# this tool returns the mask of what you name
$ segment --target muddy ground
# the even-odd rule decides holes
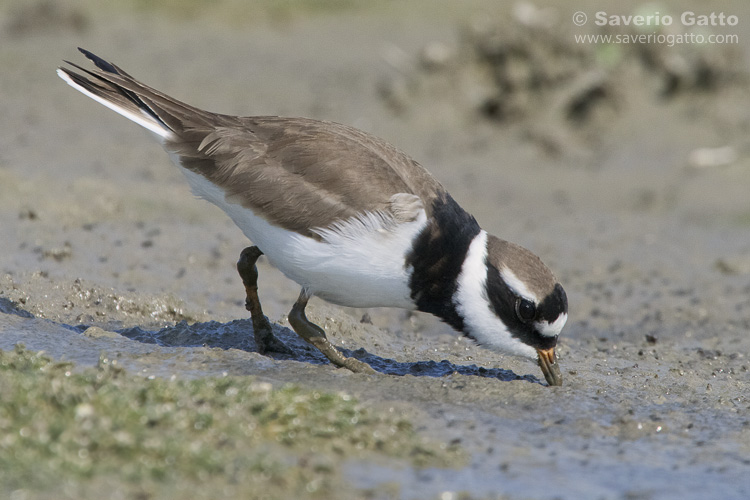
[[[348,391],[375,408],[394,408],[408,416],[424,434],[462,446],[471,456],[470,466],[460,469],[392,469],[387,464],[345,463],[346,479],[357,489],[390,484],[398,498],[454,498],[449,492],[465,492],[472,498],[595,498],[599,499],[744,498],[750,497],[750,114],[750,8],[745,2],[663,2],[659,5],[603,1],[505,5],[477,2],[329,2],[325,8],[296,5],[218,3],[215,12],[138,4],[98,9],[93,2],[11,2],[0,9],[0,256],[0,349],[19,343],[83,365],[93,364],[104,351],[133,371],[162,376],[253,375],[272,382]],[[71,90],[53,72],[63,58],[80,62],[79,45],[113,61],[147,83],[195,105],[224,113],[300,115],[352,124],[391,141],[427,166],[488,231],[534,250],[555,271],[568,292],[571,314],[559,346],[565,386],[548,389],[534,363],[486,352],[430,317],[391,310],[350,310],[313,301],[307,311],[339,346],[356,351],[382,373],[375,377],[333,369],[286,328],[285,317],[299,290],[265,262],[260,263],[261,299],[281,338],[295,348],[295,356],[264,357],[256,353],[234,263],[248,241],[219,210],[195,198],[159,146],[136,126]],[[576,46],[570,39],[574,33],[600,33],[591,21],[596,11],[625,14],[656,8],[664,13],[721,11],[738,16],[738,25],[706,29],[738,36],[738,45],[625,46]],[[575,11],[587,12],[590,22],[580,29],[569,20]]]

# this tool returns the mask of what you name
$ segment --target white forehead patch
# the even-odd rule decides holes
[[[519,296],[528,300],[536,304],[540,303],[538,297],[532,292],[528,288],[525,283],[516,276],[509,268],[504,266],[500,271],[500,275],[504,281],[513,292]]]
[[[547,321],[541,321],[535,323],[537,330],[542,336],[549,337],[554,337],[560,334],[563,328],[566,323],[568,317],[567,313],[561,313],[555,321],[551,323]]]

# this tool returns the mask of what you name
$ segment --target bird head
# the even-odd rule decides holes
[[[456,309],[463,318],[464,332],[485,347],[490,349],[536,359],[549,385],[562,385],[562,377],[555,350],[559,336],[567,320],[568,303],[565,291],[548,267],[533,253],[522,247],[487,234],[482,231],[471,243],[458,280],[458,289],[455,297]]]

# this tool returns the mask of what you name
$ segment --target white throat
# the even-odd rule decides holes
[[[458,287],[453,299],[457,311],[463,317],[466,331],[484,347],[489,349],[534,359],[537,355],[536,350],[512,337],[507,327],[493,311],[487,295],[487,233],[482,230],[471,242],[458,279]]]

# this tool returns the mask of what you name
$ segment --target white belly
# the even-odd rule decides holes
[[[377,217],[345,223],[345,231],[324,231],[322,242],[272,225],[246,208],[226,201],[223,191],[208,181],[201,175],[180,167],[196,195],[214,203],[226,213],[252,242],[260,248],[273,265],[312,294],[339,305],[355,307],[396,307],[410,309],[415,307],[410,297],[409,279],[410,269],[405,267],[404,263],[414,238],[427,223],[424,211],[412,222],[402,223],[394,228],[386,230],[379,226]]]

